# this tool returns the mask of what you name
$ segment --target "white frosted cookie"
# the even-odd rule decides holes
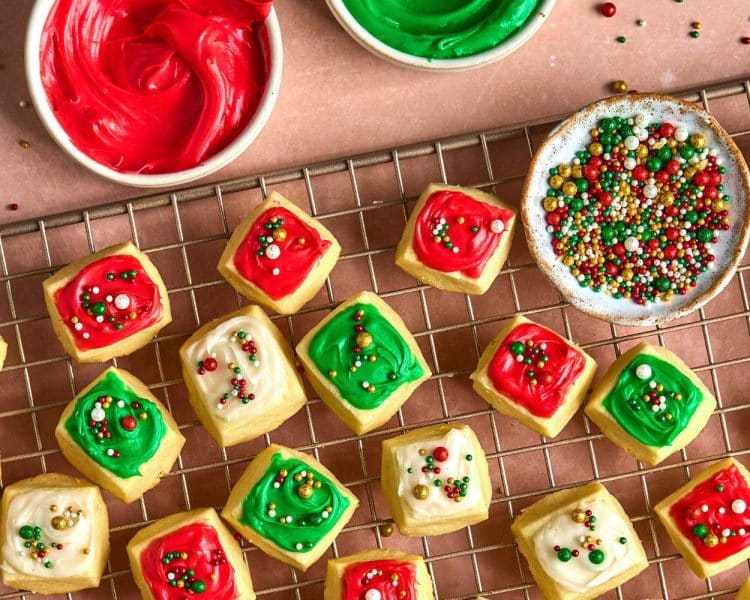
[[[401,533],[410,536],[437,535],[451,532],[487,519],[492,491],[486,458],[474,432],[467,425],[447,424],[423,428],[383,441],[381,483],[390,511]]]
[[[586,485],[550,494],[523,511],[515,520],[511,528],[520,550],[527,560],[533,576],[544,596],[549,600],[586,600],[595,598],[620,585],[646,568],[648,563],[645,553],[629,518],[617,500],[598,481]]]
[[[219,445],[225,447],[252,440],[275,429],[302,408],[306,399],[291,349],[279,330],[259,306],[250,306],[205,324],[187,340],[180,349],[184,378],[189,390],[191,405],[205,427]]]
[[[61,594],[98,586],[109,554],[109,528],[107,511],[98,488],[92,484],[61,474],[45,474],[10,485],[5,489],[1,507],[0,537],[2,541],[0,570],[4,584],[10,587],[29,590],[43,594]]]

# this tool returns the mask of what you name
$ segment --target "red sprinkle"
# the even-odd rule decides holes
[[[600,5],[600,11],[603,16],[608,17],[613,17],[617,11],[615,4],[611,2],[607,2]]]

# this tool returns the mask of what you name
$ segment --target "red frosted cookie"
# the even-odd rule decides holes
[[[102,362],[131,353],[147,344],[161,329],[171,322],[171,311],[167,290],[156,268],[146,255],[128,241],[106,249],[72,263],[43,282],[45,300],[55,332],[67,353],[79,363]]]
[[[297,311],[316,294],[333,268],[340,253],[340,246],[331,233],[317,221],[305,213],[278,193],[274,192],[245,218],[236,229],[220,259],[218,270],[233,287],[244,296],[281,314],[290,314]]]
[[[515,211],[494,196],[474,189],[443,185],[432,184],[422,193],[411,215],[397,249],[396,260],[397,265],[421,281],[439,289],[475,294],[485,293],[499,273],[510,249],[515,223]]]
[[[525,425],[548,437],[554,437],[563,429],[581,405],[597,368],[595,361],[576,345],[549,329],[519,316],[510,321],[489,345],[483,354],[475,371],[471,376],[475,391],[491,405],[501,412],[517,419]]]

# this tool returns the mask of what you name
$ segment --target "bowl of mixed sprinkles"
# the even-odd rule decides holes
[[[745,251],[750,233],[750,173],[739,149],[713,116],[694,104],[664,95],[633,94],[603,100],[587,107],[567,119],[543,142],[532,160],[523,191],[522,217],[531,255],[567,301],[580,310],[601,319],[624,325],[652,325],[680,317],[704,305],[728,284]]]
[[[351,37],[372,54],[396,64],[422,70],[460,71],[485,65],[500,59],[517,50],[537,32],[549,15],[557,0],[439,0],[327,0],[330,9],[338,21]]]

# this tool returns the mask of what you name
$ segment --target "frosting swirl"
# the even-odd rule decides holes
[[[137,395],[113,372],[108,372],[88,393],[79,398],[72,413],[65,423],[65,429],[76,444],[90,457],[101,466],[122,479],[141,475],[140,467],[155,455],[166,433],[166,425],[158,408],[154,403]]]
[[[521,30],[541,6],[540,0],[345,0],[344,4],[360,25],[382,42],[401,52],[430,59],[449,59],[474,55],[492,49]]]
[[[295,458],[284,458],[279,452],[272,456],[269,468],[244,499],[240,521],[283,549],[292,552],[309,552],[333,529],[350,504],[350,500],[344,496],[330,479],[314,470],[309,465]]]
[[[42,34],[40,56],[42,82],[53,112],[75,146],[94,160],[121,172],[168,173],[195,167],[227,146],[247,125],[257,109],[266,85],[267,69],[261,25],[271,10],[272,0],[57,0],[49,15]]]

